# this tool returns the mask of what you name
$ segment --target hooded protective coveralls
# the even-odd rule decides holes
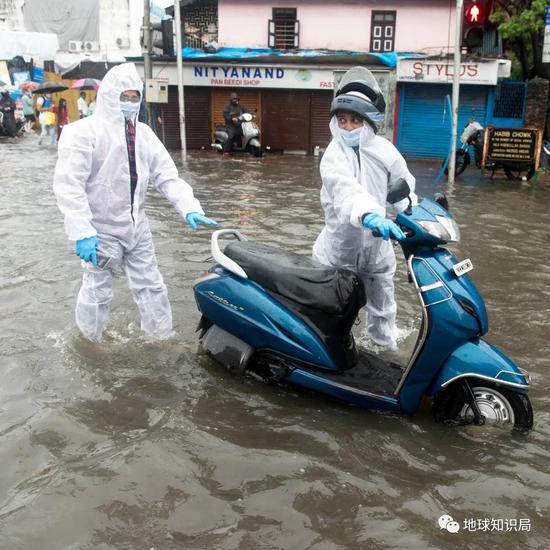
[[[98,235],[98,267],[83,261],[84,275],[76,306],[76,322],[84,336],[93,341],[99,340],[109,318],[113,277],[121,268],[125,273],[140,313],[142,329],[151,336],[161,338],[168,336],[172,328],[172,315],[165,284],[158,269],[149,225],[144,208],[149,180],[169,200],[184,218],[190,212],[204,213],[189,184],[179,178],[177,168],[163,145],[148,126],[135,120],[135,159],[137,178],[133,204],[131,200],[130,172],[125,120],[121,110],[120,93],[127,90],[136,90],[142,95],[142,82],[133,63],[125,63],[112,68],[105,76],[98,90],[96,111],[92,115],[66,126],[60,138],[53,187],[59,208],[64,216],[65,230],[70,240],[75,241]]]
[[[367,299],[367,320],[366,335],[377,344],[395,348],[397,335],[393,277],[397,266],[391,241],[376,237],[363,226],[362,219],[365,214],[374,213],[384,217],[386,213],[386,198],[389,187],[403,177],[411,188],[411,199],[416,202],[414,193],[415,179],[408,170],[405,160],[391,142],[377,135],[371,125],[365,122],[360,132],[358,155],[352,147],[345,144],[335,116],[330,121],[330,128],[333,138],[322,157],[320,168],[322,180],[321,201],[325,214],[325,226],[314,244],[313,258],[325,265],[347,268],[356,271],[364,283]],[[409,203],[405,200],[392,206],[398,211],[406,208]]]

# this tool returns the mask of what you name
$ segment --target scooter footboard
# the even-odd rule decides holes
[[[479,339],[467,342],[455,350],[449,357],[439,372],[426,393],[433,395],[441,389],[462,378],[476,378],[490,381],[494,383],[513,388],[518,392],[527,392],[531,381],[529,375],[518,367],[495,347],[483,340]]]

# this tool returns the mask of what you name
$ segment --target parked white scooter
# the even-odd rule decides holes
[[[247,152],[252,154],[256,157],[262,157],[262,148],[259,139],[260,131],[258,125],[254,122],[252,113],[244,113],[238,117],[242,131],[242,135],[238,143],[233,146],[233,152]],[[216,149],[221,153],[224,145],[229,138],[225,125],[217,125],[215,130],[214,141],[211,145],[212,148]]]

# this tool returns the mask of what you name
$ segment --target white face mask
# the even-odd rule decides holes
[[[139,112],[140,108],[140,102],[136,102],[120,101],[120,106],[122,113],[126,119],[130,119],[134,117]]]
[[[345,144],[350,147],[354,147],[359,146],[360,142],[361,131],[363,130],[363,126],[350,131],[338,127],[338,132],[342,139]]]

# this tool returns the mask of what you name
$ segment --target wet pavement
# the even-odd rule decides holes
[[[413,417],[372,413],[304,392],[235,379],[208,358],[198,355],[195,328],[199,318],[191,291],[194,278],[209,267],[209,230],[190,231],[166,200],[152,191],[147,205],[159,263],[169,290],[175,320],[175,337],[163,343],[148,342],[141,334],[136,308],[123,278],[117,279],[111,319],[103,344],[94,346],[81,339],[73,323],[73,308],[82,275],[50,189],[57,149],[37,146],[35,135],[0,142],[0,232],[3,251],[0,267],[0,549],[137,549],[214,548],[225,549],[500,548],[548,548],[550,492],[550,405],[548,372],[550,349],[549,183],[483,179],[471,166],[452,189],[433,183],[438,167],[424,163],[410,163],[422,196],[445,190],[462,233],[462,242],[453,248],[459,259],[470,257],[475,267],[472,276],[486,301],[491,327],[488,339],[531,373],[535,428],[529,435],[514,436],[485,428],[444,426],[433,423],[427,404]],[[239,227],[248,237],[307,254],[322,224],[319,194],[318,158],[274,154],[258,160],[246,156],[224,161],[215,152],[192,153],[179,173],[192,184],[206,211],[225,227]],[[397,281],[402,358],[415,338],[420,310],[401,261]],[[461,525],[457,534],[440,529],[437,518],[446,513]]]

